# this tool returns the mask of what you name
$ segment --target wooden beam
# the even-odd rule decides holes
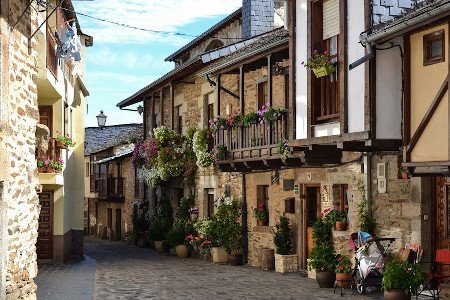
[[[221,89],[222,91],[221,84],[221,76],[219,73],[217,76],[216,90],[217,96],[217,102],[216,115],[219,116],[220,116],[221,97]]]
[[[407,148],[407,153],[410,154],[412,150],[416,145],[423,132],[437,109],[449,87],[448,85],[449,81],[449,76],[448,74],[440,88],[437,94],[433,100],[431,105],[428,109],[411,139],[410,143]]]
[[[150,134],[150,136],[153,132],[154,126],[153,128],[154,120],[154,100],[153,96],[150,96],[150,100],[149,115],[149,126],[148,130]]]
[[[410,120],[411,114],[410,104],[411,102],[411,66],[410,68],[411,61],[410,40],[410,36],[406,35],[404,38],[404,85],[403,108],[403,147],[403,161],[407,162],[411,159],[407,151],[407,146],[410,140],[411,136]]]
[[[272,79],[273,74],[272,61],[272,56],[269,54],[267,57],[268,76],[268,85],[267,83],[268,89],[268,98],[269,106],[272,106],[273,102],[273,77]]]

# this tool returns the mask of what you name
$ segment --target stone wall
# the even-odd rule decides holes
[[[379,24],[390,20],[399,15],[407,9],[411,8],[415,4],[424,0],[373,0],[373,20],[374,24]]]
[[[28,37],[31,31],[36,28],[37,18],[34,8],[29,9],[12,32],[10,26],[16,21],[27,6],[27,1],[14,0],[7,3],[2,2],[1,6],[0,31],[0,123],[0,156],[3,173],[0,180],[4,184],[0,198],[0,242],[1,246],[0,257],[2,261],[0,268],[0,298],[15,299],[34,299],[36,287],[32,279],[37,275],[36,252],[35,244],[37,237],[39,210],[39,201],[36,190],[39,184],[36,170],[35,149],[35,132],[38,119],[36,82],[37,78],[37,47],[34,38],[29,52]]]
[[[275,4],[273,0],[244,0],[242,8],[242,37],[247,38],[264,33],[273,29],[274,25]]]

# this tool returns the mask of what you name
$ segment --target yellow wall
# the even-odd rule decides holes
[[[411,51],[411,137],[413,136],[443,82],[448,74],[448,36],[449,32],[447,23],[415,34],[411,35],[410,39]],[[426,161],[448,161],[448,92],[440,104],[411,154],[411,161],[415,162]],[[445,61],[427,66],[423,66],[423,36],[429,33],[444,29],[445,33]]]

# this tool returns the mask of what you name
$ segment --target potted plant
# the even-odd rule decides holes
[[[148,239],[154,241],[154,246],[156,251],[160,253],[165,252],[164,243],[165,237],[168,232],[172,226],[172,208],[170,203],[165,199],[163,198],[158,201],[157,205],[156,210],[152,211],[148,211],[145,217],[148,223],[149,230],[148,231]]]
[[[275,271],[281,273],[294,272],[298,272],[298,255],[293,254],[293,232],[291,227],[289,218],[284,214],[280,216],[279,222],[275,225],[276,229],[274,236],[274,243],[276,247],[275,262]]]
[[[317,78],[324,77],[322,76],[327,76],[335,72],[336,70],[334,63],[333,63],[331,58],[326,51],[323,53],[318,52],[320,51],[314,50],[311,56],[307,61],[306,63],[302,61],[302,65],[307,68],[312,70]]]
[[[55,139],[56,143],[56,147],[63,149],[74,147],[76,144],[70,137],[69,135],[64,135],[58,134],[56,138]]]
[[[403,167],[400,167],[398,171],[400,176],[401,176],[402,179],[408,179],[409,177],[408,169]]]
[[[193,227],[188,219],[176,219],[173,227],[166,235],[166,242],[171,248],[175,248],[176,255],[181,258],[185,258],[189,257],[189,249],[186,244],[186,237],[193,232]]]
[[[266,226],[269,220],[269,213],[266,208],[264,204],[265,203],[260,203],[254,210],[254,217],[256,218],[258,227],[259,226]]]
[[[390,300],[397,299],[395,300],[411,299],[411,291],[417,289],[421,285],[425,283],[426,275],[422,268],[419,264],[415,264],[398,260],[394,260],[392,261],[387,261],[384,268],[382,286],[384,293],[384,299]]]
[[[331,224],[326,220],[324,218],[318,217],[313,226],[313,233],[314,247],[312,250],[310,257],[310,268],[316,270],[316,279],[320,288],[330,288],[334,286],[336,275],[334,271],[336,264],[336,255],[333,246]]]
[[[337,255],[337,260],[335,272],[336,272],[336,281],[339,286],[345,288],[349,288],[351,285],[353,279],[352,272],[352,264],[349,258],[345,256],[339,255]]]
[[[242,204],[238,200],[234,200],[228,204],[226,203],[221,205],[221,210],[220,214],[223,224],[223,245],[227,252],[230,265],[237,266],[242,265],[242,252],[243,248],[242,233],[241,217],[242,211]]]
[[[219,116],[218,116],[213,119],[209,120],[209,128],[210,128],[212,132],[216,132],[220,130],[223,130],[228,128],[227,119]]]
[[[218,145],[216,148],[216,160],[226,160],[228,152],[227,147],[226,145]]]
[[[346,230],[347,220],[347,215],[345,211],[331,210],[326,216],[326,218],[334,227],[336,231],[344,231]]]
[[[199,208],[197,207],[192,207],[188,210],[189,212],[191,221],[195,222],[196,221],[197,221],[199,213]]]
[[[242,121],[244,126],[249,126],[251,124],[255,124],[259,122],[260,117],[258,113],[256,112],[250,112],[243,117]]]

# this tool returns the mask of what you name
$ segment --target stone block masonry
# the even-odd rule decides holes
[[[40,209],[36,189],[39,184],[36,168],[35,151],[35,130],[39,119],[37,97],[37,45],[33,39],[30,51],[27,38],[37,26],[37,17],[35,8],[28,9],[14,29],[10,29],[28,5],[26,1],[12,0],[7,3],[1,3],[0,20],[0,75],[0,140],[0,151],[6,166],[1,173],[8,174],[0,179],[3,189],[0,188],[0,257],[1,261],[0,270],[0,299],[35,299],[36,286],[32,280],[37,274],[36,251],[35,245],[37,237],[38,221]]]

